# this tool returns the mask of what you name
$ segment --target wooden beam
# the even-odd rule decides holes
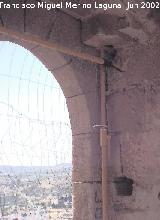
[[[4,27],[0,27],[0,33],[9,36],[16,38],[14,39],[22,40],[27,42],[34,43],[42,47],[57,51],[70,56],[76,57],[80,59],[92,62],[98,64],[104,64],[104,59],[100,57],[91,55],[87,53],[74,50],[63,46],[57,43],[47,40],[41,39],[39,36],[27,33],[21,33],[17,31],[15,31],[9,28]]]

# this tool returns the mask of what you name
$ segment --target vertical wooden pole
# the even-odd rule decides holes
[[[102,126],[100,130],[100,141],[102,156],[102,200],[103,220],[108,220],[108,210],[109,206],[108,199],[108,165],[107,167],[108,161],[108,142],[107,127],[106,122],[107,124],[106,106],[106,95],[105,97],[106,89],[106,70],[105,65],[100,65],[100,93],[101,99],[100,97],[101,105],[101,126]]]

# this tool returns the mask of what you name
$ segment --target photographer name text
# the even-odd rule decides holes
[[[115,9],[124,9],[124,5],[123,5],[119,3],[100,3],[96,2],[90,3],[73,3],[69,1],[64,3],[64,2],[55,3],[39,2],[30,4],[22,3],[23,4],[15,3],[6,3],[2,1],[0,3],[0,9],[8,9],[12,8],[17,9],[35,9],[35,8],[48,10],[48,11],[56,9],[76,9],[80,8],[87,9],[102,9],[106,11],[106,10]],[[139,3],[133,3],[128,1],[125,6],[125,10],[138,9],[158,9],[160,8],[160,4],[157,0],[157,2],[149,2],[143,1]]]

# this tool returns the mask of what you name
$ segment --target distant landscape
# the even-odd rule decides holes
[[[61,163],[63,164],[59,164],[54,166],[18,166],[0,165],[0,173],[7,174],[16,174],[33,173],[43,173],[50,172],[48,173],[57,172],[71,172],[72,168],[72,164],[70,163]]]
[[[64,219],[64,215],[68,215],[70,217],[67,219],[71,219],[72,213],[71,209],[72,207],[72,164],[68,163],[64,163],[54,166],[16,166],[0,166],[0,213],[2,217],[6,217],[12,215],[20,215],[25,216],[25,219],[27,219],[27,213],[33,214],[34,213],[40,212],[42,218],[42,212],[44,216],[42,219]],[[60,217],[62,218],[52,217],[56,215],[62,216]]]

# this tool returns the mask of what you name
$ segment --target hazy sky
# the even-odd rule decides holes
[[[71,162],[71,132],[68,111],[66,105],[64,96],[57,82],[53,76],[38,59],[25,49],[15,44],[7,42],[0,42],[0,165],[53,165],[57,163]]]

